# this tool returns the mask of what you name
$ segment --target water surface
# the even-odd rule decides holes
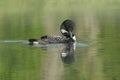
[[[71,0],[67,1],[63,0],[58,1],[52,0],[28,0],[22,0],[18,1],[14,0],[8,1],[10,0],[1,0],[0,3],[0,80],[120,80],[120,67],[119,69],[120,63],[119,55],[120,49],[120,22],[119,24],[120,18],[120,1],[116,0],[94,0],[90,1],[86,0]],[[54,44],[46,45],[32,46],[28,45],[28,38],[38,38],[43,35],[61,35],[59,28],[61,24],[65,19],[72,19],[76,24],[75,30],[74,32],[76,36],[77,40],[76,45],[68,44]]]

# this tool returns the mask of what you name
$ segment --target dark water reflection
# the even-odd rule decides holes
[[[46,57],[43,62],[44,62],[42,65],[42,76],[43,80],[47,80],[51,79],[49,80],[61,79],[63,78],[63,74],[66,74],[65,69],[65,68],[69,68],[69,66],[71,66],[71,65],[75,67],[71,67],[74,69],[74,68],[78,68],[76,67],[75,66],[77,62],[79,64],[77,57],[78,57],[76,54],[76,48],[80,48],[79,49],[81,48],[81,51],[82,51],[86,48],[88,47],[88,44],[81,43],[75,42],[77,43],[60,44],[53,44],[43,45],[39,45],[29,46],[33,48],[38,48],[42,50],[43,51],[47,52]],[[80,52],[82,53],[83,53],[83,52]],[[66,65],[70,65],[68,66]],[[73,71],[75,70],[71,70]]]
[[[70,64],[74,62],[74,52],[77,46],[78,47],[86,47],[90,46],[87,44],[76,42],[74,43],[70,43],[62,44],[53,44],[39,45],[33,45],[30,47],[36,47],[40,48],[45,51],[49,50],[48,49],[48,48],[52,48],[50,49],[54,48],[58,50],[59,50],[59,52],[55,54],[60,54],[61,60],[64,62],[62,63],[69,64]],[[19,41],[18,40],[18,42],[19,42]],[[22,40],[22,42],[23,42],[23,41]]]
[[[74,53],[76,46],[75,44],[77,43],[69,43],[67,44],[66,45],[62,52],[61,53],[61,57],[63,62],[67,64],[73,63],[74,61]]]

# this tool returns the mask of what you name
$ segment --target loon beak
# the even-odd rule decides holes
[[[69,30],[70,38],[74,43],[76,40],[76,39],[75,35],[70,31]]]
[[[70,38],[72,38],[72,32],[70,31],[69,30]]]
[[[71,40],[74,41],[73,36],[71,35],[73,35],[71,31],[69,31],[70,37]]]

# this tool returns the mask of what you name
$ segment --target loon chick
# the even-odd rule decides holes
[[[40,44],[44,44],[57,43],[64,43],[75,42],[76,40],[76,38],[74,34],[72,33],[75,25],[73,21],[71,20],[65,20],[61,25],[60,30],[63,36],[64,37],[59,36],[47,35],[43,36],[38,39],[29,39],[29,45]]]

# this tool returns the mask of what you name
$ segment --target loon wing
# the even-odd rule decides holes
[[[46,36],[43,36],[39,39],[41,40],[48,43],[65,43],[68,39],[64,37],[51,35],[47,36],[49,35],[44,35]]]

